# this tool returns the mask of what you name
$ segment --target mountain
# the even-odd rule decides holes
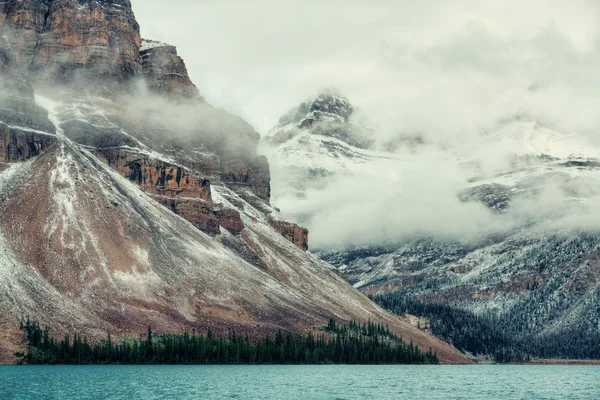
[[[281,123],[272,130],[265,143],[272,165],[281,167],[287,178],[273,181],[274,199],[285,199],[286,210],[304,221],[310,229],[313,225],[327,231],[311,233],[321,238],[336,230],[329,224],[326,228],[316,220],[346,206],[353,200],[347,193],[359,194],[373,187],[364,182],[366,177],[384,172],[407,178],[399,181],[378,179],[388,185],[402,185],[416,180],[421,183],[389,190],[382,188],[358,198],[374,202],[349,209],[343,222],[350,226],[348,218],[367,222],[378,215],[378,205],[386,206],[388,216],[380,224],[378,236],[365,229],[364,238],[351,237],[343,243],[322,240],[311,250],[346,275],[354,286],[368,295],[397,294],[404,304],[443,305],[484,318],[502,326],[502,336],[528,344],[547,343],[547,357],[586,358],[595,353],[600,335],[600,310],[597,305],[600,294],[600,231],[596,212],[600,193],[600,152],[583,136],[554,129],[531,118],[517,117],[500,121],[496,128],[454,145],[436,149],[436,159],[423,156],[435,145],[417,141],[410,144],[403,139],[388,147],[397,151],[372,151],[337,135],[338,127],[329,133],[327,123],[318,130],[301,122],[303,118],[294,117],[291,130]],[[444,183],[443,179],[424,182],[417,176],[430,164],[451,165],[459,172],[451,177],[460,183],[443,193],[429,188]],[[326,192],[330,198],[337,189],[343,193],[333,205],[323,202]],[[416,314],[425,306],[415,306],[401,311]],[[407,203],[398,198],[416,190]],[[353,121],[337,119],[350,130]],[[419,226],[418,221],[432,222],[434,227]],[[299,106],[298,113],[311,112],[304,106]],[[345,110],[354,109],[344,98]],[[422,208],[414,201],[420,201],[428,205]],[[437,175],[444,167],[433,169]],[[290,174],[295,168],[303,173]],[[331,99],[332,107],[340,101]]]
[[[185,65],[173,45],[142,39],[129,0],[8,0],[0,5],[0,177],[0,361],[9,361],[22,342],[17,323],[25,314],[54,328],[56,335],[75,330],[96,339],[107,335],[136,335],[151,326],[156,331],[181,333],[184,329],[222,333],[232,330],[254,337],[279,329],[301,333],[323,326],[329,318],[381,322],[422,348],[434,348],[443,362],[466,362],[465,358],[450,346],[389,315],[349,285],[334,268],[307,252],[309,232],[271,207],[270,168],[266,157],[257,154],[259,134],[243,120],[208,104],[190,80]]]
[[[363,121],[355,121],[352,117],[357,113],[353,105],[342,95],[332,92],[324,92],[318,96],[292,109],[280,119],[278,124],[270,130],[262,142],[261,151],[267,154],[274,166],[271,171],[279,185],[279,197],[288,194],[302,197],[307,189],[323,189],[334,175],[349,173],[351,169],[373,160],[390,157],[390,155],[370,150],[373,141],[371,136],[370,127]]]

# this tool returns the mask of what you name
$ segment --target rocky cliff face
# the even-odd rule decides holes
[[[202,99],[197,88],[192,82],[188,75],[187,69],[182,59],[178,55],[175,46],[149,40],[143,40],[140,50],[143,74],[147,79],[149,87],[153,90],[176,99],[186,98],[195,99]]]
[[[248,188],[260,199],[269,203],[271,195],[269,162],[265,156],[258,156],[249,160],[239,159],[235,159],[221,162],[221,180],[233,187],[242,188]]]
[[[174,213],[180,216],[191,223],[197,228],[210,235],[220,235],[220,222],[215,213],[212,203],[206,201],[194,199],[176,199],[165,197],[155,197],[157,201],[165,206]]]
[[[15,0],[13,1],[5,1],[0,6],[0,18],[4,59],[4,64],[12,64],[18,67],[22,72],[28,72],[29,68],[33,63],[36,53],[39,37],[46,29],[47,16],[50,8],[49,1],[41,1],[31,0],[19,1]]]
[[[143,154],[138,154],[122,149],[105,149],[100,153],[106,162],[123,176],[136,183],[149,193],[172,198],[177,197],[197,198],[206,201],[211,201],[210,180],[195,175],[189,170],[182,166],[173,164],[163,160],[155,159]]]
[[[98,104],[74,105],[62,128],[69,138],[83,144],[99,148],[113,148],[102,156],[121,173],[134,180],[151,193],[169,197],[187,197],[210,201],[210,181],[228,183],[241,193],[251,193],[263,202],[270,200],[270,177],[268,163],[265,158],[255,156],[259,135],[244,121],[207,105],[190,79],[184,61],[178,56],[174,46],[149,40],[141,42],[138,26],[129,1],[66,0],[62,1],[8,1],[1,5],[0,29],[2,34],[0,57],[7,82],[15,78],[30,82],[85,82],[86,90],[97,86],[114,94],[116,89],[115,82],[127,83],[143,78],[149,90],[167,101],[157,100],[146,111],[136,103],[131,114],[115,116],[98,124],[98,116],[88,115]],[[32,100],[33,91],[27,82],[12,95],[0,99],[10,105],[8,112],[3,111],[0,120],[6,124],[2,132],[5,160],[24,160],[36,155],[52,143],[53,138],[42,136],[44,132],[55,133],[44,113]],[[134,146],[135,141],[118,127],[123,126],[134,136],[158,151],[178,152],[179,163],[188,167],[184,168],[156,160],[138,159],[119,146]],[[168,104],[170,100],[189,102],[178,107]],[[14,130],[13,127],[27,126],[30,131]],[[178,124],[182,114],[187,123],[184,127]],[[82,114],[95,121],[88,124]],[[185,214],[190,218],[189,206]],[[216,231],[213,225],[207,231]],[[150,114],[137,120],[144,113]],[[199,213],[203,207],[196,207]]]
[[[209,179],[198,176],[197,172],[178,164],[174,164],[164,159],[157,159],[148,154],[135,153],[130,150],[110,148],[96,151],[97,156],[104,161],[121,175],[140,186],[146,192],[153,195],[154,199],[207,234],[215,236],[221,234],[220,227],[222,226],[233,234],[240,234],[245,228],[238,212],[221,206],[215,208],[211,194],[211,183]]]
[[[14,162],[25,161],[37,156],[46,151],[49,147],[55,143],[55,139],[51,135],[23,130],[0,123],[0,162]]]
[[[75,329],[96,339],[109,331],[119,335],[137,334],[151,325],[156,331],[175,332],[212,329],[219,334],[234,330],[255,337],[280,328],[301,333],[326,323],[328,318],[380,321],[423,348],[434,347],[443,362],[466,361],[456,350],[385,313],[345,283],[331,267],[297,247],[306,247],[306,231],[288,224],[275,231],[271,224],[277,212],[269,205],[270,179],[267,160],[257,155],[258,134],[243,120],[198,101],[193,85],[184,77],[184,66],[172,48],[140,51],[139,30],[128,1],[40,1],[7,1],[0,4],[3,41],[0,83],[12,90],[3,94],[10,106],[0,112],[4,164],[0,170],[0,262],[0,327],[16,325],[19,317],[28,315],[54,327],[59,335],[64,328]],[[79,77],[83,82],[91,75],[103,78],[109,88],[146,79],[151,90],[146,92],[94,91],[92,96],[69,85],[55,85]],[[12,333],[0,336],[0,358],[15,347]]]
[[[304,251],[308,251],[308,230],[302,227],[295,223],[286,221],[273,221],[272,224],[273,228],[276,230],[284,237],[296,246]]]
[[[312,100],[302,103],[281,117],[277,125],[271,129],[266,139],[271,145],[280,145],[304,132],[338,139],[353,146],[365,149],[371,146],[372,140],[368,132],[353,119],[356,109],[347,98],[340,94],[328,92],[323,92]]]
[[[146,193],[152,194],[154,199],[204,232],[212,236],[220,235],[222,227],[235,235],[240,234],[245,227],[238,211],[214,203],[211,194],[211,180],[196,175],[198,172],[166,160],[153,158],[151,154],[140,154],[121,148],[117,149],[109,148],[95,151],[95,155],[125,178],[143,188]]]
[[[8,162],[25,161],[40,154],[51,146],[55,141],[55,126],[49,121],[47,111],[35,103],[33,89],[28,82],[19,75],[11,66],[7,55],[0,71],[0,162]]]
[[[347,176],[351,170],[369,162],[386,159],[391,155],[372,150],[373,140],[372,128],[364,121],[350,101],[342,95],[325,92],[313,99],[302,103],[281,118],[278,123],[261,142],[262,150],[268,157],[273,167],[273,185],[278,187],[275,200],[292,197],[303,198],[308,190],[324,190],[336,177]]]
[[[37,1],[33,0],[19,1],[5,1],[0,11],[0,22],[2,22],[2,33],[8,40],[14,65],[21,71],[34,71],[38,74],[46,72],[63,80],[69,80],[75,77],[75,73],[88,73],[96,78],[105,77],[122,81],[129,79],[138,73],[141,64],[139,50],[141,40],[138,27],[129,0],[91,0]]]

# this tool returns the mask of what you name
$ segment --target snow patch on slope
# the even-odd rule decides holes
[[[576,158],[599,158],[600,154],[584,136],[573,133],[560,132],[542,125],[535,121],[524,122],[516,121],[507,124],[494,132],[484,135],[473,143],[468,144],[458,151],[459,157],[464,159],[475,158],[483,159],[487,157],[528,156],[533,156],[563,159]]]
[[[284,143],[272,150],[265,149],[265,151],[274,161],[278,165],[284,167],[304,168],[309,169],[313,168],[318,169],[322,169],[333,172],[345,172],[353,166],[359,164],[364,164],[371,160],[382,159],[389,159],[394,158],[394,154],[373,151],[361,149],[350,145],[338,139],[324,136],[311,134],[310,132],[303,132],[292,139]]]

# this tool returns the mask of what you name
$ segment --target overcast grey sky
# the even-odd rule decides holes
[[[500,122],[519,115],[566,133],[577,132],[600,144],[600,3],[596,0],[392,0],[364,1],[350,0],[132,0],[144,37],[176,44],[192,78],[209,102],[244,117],[262,134],[272,127],[283,113],[323,88],[336,87],[377,124],[376,135],[385,136],[399,132],[422,135],[428,142],[459,147],[483,132],[497,129]],[[311,231],[311,243],[324,246],[367,239],[395,238],[415,232],[468,235],[499,225],[513,226],[511,218],[497,219],[481,205],[460,203],[456,195],[467,182],[463,172],[451,159],[432,151],[415,155],[402,165],[370,165],[331,183],[324,192],[308,193],[305,200],[282,196],[276,179],[273,184],[275,202],[286,212],[314,215],[307,223]],[[565,192],[548,192],[521,208],[514,220],[530,219],[529,214],[544,215],[562,207]],[[586,214],[583,219],[598,227],[599,212],[595,219]]]
[[[600,102],[599,57],[600,3],[594,0],[453,0],[381,0],[375,1],[331,0],[132,0],[144,37],[166,41],[177,46],[202,94],[213,104],[241,115],[264,134],[285,111],[323,87],[336,86],[355,103],[370,111],[384,124],[403,129],[446,135],[476,131],[510,114],[531,113],[548,123],[590,133],[600,127]]]

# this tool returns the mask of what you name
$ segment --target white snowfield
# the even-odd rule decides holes
[[[290,140],[273,149],[265,147],[264,152],[272,159],[274,164],[284,168],[322,169],[332,173],[344,173],[350,171],[354,166],[367,163],[374,160],[401,159],[399,155],[363,149],[350,145],[340,139],[319,135],[314,135],[308,130],[297,135]]]
[[[467,143],[461,148],[457,149],[457,154],[461,160],[508,157],[513,156],[529,156],[546,157],[559,159],[580,158],[600,158],[600,151],[592,145],[586,137],[573,133],[564,133],[544,126],[535,121],[512,121],[501,126],[498,130],[482,135],[471,143]]]

